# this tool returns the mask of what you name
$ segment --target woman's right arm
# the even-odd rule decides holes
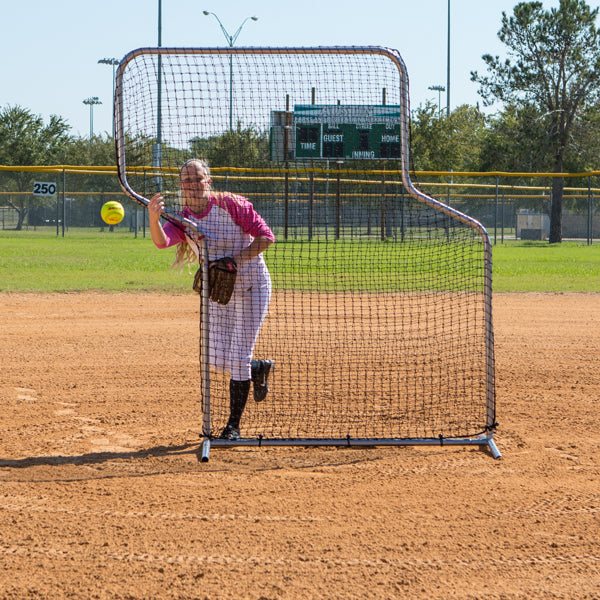
[[[149,215],[149,222],[151,237],[155,245],[160,248],[166,247],[168,243],[168,239],[160,222],[160,217],[163,211],[165,204],[162,196],[159,192],[151,198],[147,207]]]

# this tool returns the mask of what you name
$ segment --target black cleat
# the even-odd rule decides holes
[[[262,359],[257,361],[257,368],[253,370],[252,375],[254,400],[257,402],[263,401],[266,397],[269,390],[268,383],[268,379],[270,372],[274,365],[274,361],[269,359]]]
[[[239,428],[234,427],[228,424],[223,430],[218,439],[222,439],[234,441],[241,439],[241,436]]]

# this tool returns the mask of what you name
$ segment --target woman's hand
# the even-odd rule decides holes
[[[164,200],[161,194],[157,192],[149,201],[147,207],[149,215],[149,222],[151,237],[156,246],[160,248],[165,246],[167,243],[167,239],[161,224],[160,221],[160,217],[165,207]]]
[[[154,217],[155,221],[159,219],[165,207],[163,196],[159,192],[151,198],[147,207],[150,217]]]

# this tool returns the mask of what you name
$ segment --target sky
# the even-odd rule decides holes
[[[73,134],[88,137],[90,130],[90,107],[82,101],[95,95],[102,103],[92,108],[94,134],[111,133],[113,66],[97,63],[102,58],[121,58],[133,49],[158,45],[158,5],[162,7],[162,46],[193,47],[224,47],[227,43],[217,20],[212,15],[204,16],[203,10],[215,13],[229,34],[233,35],[246,17],[257,16],[258,20],[245,22],[235,46],[281,46],[380,45],[399,50],[409,72],[411,109],[429,101],[446,106],[447,94],[427,89],[433,85],[447,87],[448,39],[448,0],[301,0],[112,0],[0,0],[2,32],[0,41],[0,109],[9,106],[22,106],[47,121],[52,113],[61,116],[71,125]],[[476,84],[470,81],[470,71],[485,72],[482,54],[505,55],[505,48],[497,38],[503,11],[511,15],[516,0],[450,0],[450,107],[481,103]],[[559,5],[557,0],[543,0],[546,9]],[[598,4],[588,0],[590,7]]]

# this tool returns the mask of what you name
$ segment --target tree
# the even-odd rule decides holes
[[[0,111],[0,164],[12,166],[52,165],[64,146],[68,142],[70,126],[60,117],[52,115],[48,124],[44,124],[43,119],[39,116],[33,115],[28,109],[17,106],[8,106]],[[32,191],[35,174],[31,172],[8,172],[8,177],[14,184],[18,192]],[[27,205],[23,193],[16,195],[16,201],[8,195],[8,204],[16,210],[18,214],[17,230],[21,230],[27,211]]]
[[[197,139],[191,140],[191,145],[193,154],[207,159],[211,167],[231,166],[240,167],[260,168],[269,165],[269,143],[268,134],[263,133],[251,125],[243,129],[239,120],[236,129],[227,131],[221,135],[212,137],[205,140]]]
[[[269,137],[268,132],[262,132],[252,124],[245,127],[238,121],[236,128],[215,136],[204,138],[195,138],[189,141],[192,155],[207,160],[210,167],[228,167],[260,169],[271,166],[270,159]],[[272,183],[268,183],[264,179],[254,178],[251,185],[249,181],[245,181],[243,189],[237,189],[235,181],[229,180],[228,185],[229,191],[242,193],[246,195],[252,193],[264,193],[272,189]]]
[[[546,169],[548,163],[549,139],[542,122],[542,116],[536,107],[530,104],[519,106],[510,103],[501,112],[489,117],[486,129],[481,141],[478,160],[476,164],[476,170],[485,171],[532,172]]]
[[[413,168],[417,170],[460,171],[468,171],[473,169],[478,157],[480,141],[485,130],[486,120],[485,116],[478,107],[463,105],[457,107],[447,116],[440,114],[438,106],[428,101],[424,106],[418,108],[412,122],[412,135],[411,144]]]
[[[116,160],[114,141],[112,137],[99,135],[94,135],[91,139],[86,137],[74,137],[62,148],[58,163],[68,165],[95,166],[115,166]],[[89,189],[98,192],[119,191],[118,183],[114,175],[100,175],[78,174],[70,176],[70,185],[78,189]]]
[[[488,76],[481,76],[475,71],[471,73],[471,79],[480,84],[479,92],[487,106],[499,101],[521,107],[531,105],[538,109],[550,145],[551,171],[563,174],[574,125],[588,107],[596,105],[600,97],[600,87],[597,82],[600,75],[600,31],[595,24],[599,9],[591,10],[584,0],[560,0],[559,7],[545,11],[541,1],[521,2],[515,6],[511,18],[502,12],[502,25],[497,37],[508,47],[508,58],[503,61],[497,56],[486,55],[482,57],[487,66]],[[562,242],[562,209],[564,178],[557,177],[552,180],[552,202],[549,242]]]
[[[57,153],[56,159],[59,164],[78,165],[112,166],[116,165],[116,157],[114,139],[107,135],[94,135],[91,139],[88,137],[74,137],[62,146],[59,153]]]

